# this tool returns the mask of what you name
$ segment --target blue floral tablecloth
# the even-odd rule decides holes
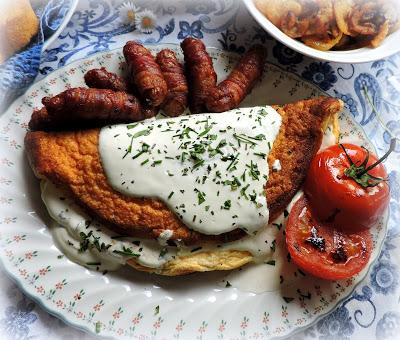
[[[381,155],[387,150],[392,136],[400,137],[400,54],[372,63],[356,65],[345,65],[316,61],[294,52],[274,40],[263,31],[250,16],[241,2],[233,0],[133,0],[131,4],[119,1],[81,0],[78,9],[58,39],[43,53],[37,79],[41,79],[49,73],[75,60],[97,52],[122,47],[127,40],[138,39],[145,43],[172,42],[176,43],[189,36],[204,39],[207,45],[241,53],[251,44],[260,43],[268,45],[270,53],[268,60],[316,84],[331,95],[341,98],[345,103],[347,109],[363,127]],[[392,190],[390,207],[391,215],[388,235],[380,257],[371,269],[367,277],[354,293],[333,312],[302,333],[295,335],[292,339],[400,339],[400,287],[399,283],[400,249],[400,142],[386,164]],[[22,294],[13,282],[0,270],[0,339],[89,339],[93,337],[73,329],[51,316]],[[135,21],[126,21],[130,9],[141,10]],[[369,99],[380,114],[376,116]]]

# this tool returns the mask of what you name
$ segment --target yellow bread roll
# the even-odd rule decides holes
[[[1,0],[0,5],[0,63],[3,62],[13,54],[25,47],[38,32],[39,25],[39,21],[31,6],[30,2],[27,0]]]

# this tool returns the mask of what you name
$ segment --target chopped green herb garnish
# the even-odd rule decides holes
[[[153,162],[151,166],[154,167],[157,165],[161,164],[162,162],[162,160],[157,160]]]
[[[240,153],[237,153],[236,156],[234,156],[226,170],[229,170],[237,159],[239,157]]]
[[[132,150],[133,138],[132,136],[130,143],[130,144],[127,149],[126,152],[122,158],[124,159],[129,153],[131,153]]]
[[[241,187],[241,182],[236,178],[238,177],[234,177],[233,180],[228,180],[224,181],[224,185],[230,185],[232,191],[236,190],[240,185]]]
[[[125,256],[132,257],[139,257],[140,255],[133,252],[132,249],[124,246],[123,245],[122,250],[113,250],[113,254],[114,253]]]
[[[137,138],[142,136],[146,136],[150,134],[150,129],[146,129],[139,131],[135,133],[132,137],[133,138]]]
[[[203,131],[197,136],[200,137],[205,136],[211,129],[213,127],[209,126],[207,127],[206,127],[204,131]]]
[[[160,252],[159,257],[160,258],[164,257],[168,252],[168,249],[167,248],[163,248]]]
[[[205,202],[205,193],[202,192],[196,189],[194,190],[197,191],[198,203],[200,205]]]
[[[79,252],[83,252],[89,249],[89,247],[92,248],[94,247],[100,252],[104,251],[111,247],[111,244],[106,245],[104,242],[100,243],[99,242],[100,237],[97,237],[93,235],[93,231],[92,230],[88,232],[90,233],[85,234],[84,232],[80,232],[79,235],[81,239],[80,243]]]
[[[231,207],[231,200],[226,200],[228,201],[225,201],[223,206],[221,206],[221,209],[229,210]]]
[[[246,197],[244,198],[248,199],[248,197],[246,193],[246,191],[250,185],[251,184],[248,184],[240,190],[241,196]]]
[[[126,126],[128,130],[131,129],[132,129],[139,125],[139,123],[134,123],[136,124],[130,124]]]
[[[257,143],[249,139],[249,137],[245,135],[239,135],[235,133],[234,135],[233,133],[234,138],[236,139],[240,142],[242,142],[253,145],[256,145]]]
[[[264,159],[265,159],[266,155],[265,153],[254,153],[254,155],[258,156]]]
[[[272,246],[271,244],[270,248],[274,253],[276,249],[276,240],[273,240],[272,242]]]
[[[265,117],[268,113],[263,107],[262,109],[261,109],[258,111],[257,112],[258,114]]]
[[[204,160],[200,160],[194,164],[192,168],[192,171],[201,166],[204,164]]]
[[[250,165],[247,164],[246,166],[249,170],[249,172],[251,176],[254,180],[259,180],[260,171],[258,169],[258,165],[256,164],[251,160]]]
[[[150,146],[148,144],[144,143],[143,143],[141,148],[142,149],[138,151],[138,153],[133,156],[132,159],[136,159],[137,158],[143,154],[147,152],[148,152]]]

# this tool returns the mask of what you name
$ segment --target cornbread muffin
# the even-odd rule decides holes
[[[39,25],[39,21],[31,6],[29,0],[2,0],[0,3],[0,13],[3,13],[0,17],[0,64],[13,54],[25,47],[38,32]]]

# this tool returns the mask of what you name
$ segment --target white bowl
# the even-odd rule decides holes
[[[256,7],[253,0],[243,0],[249,12],[258,23],[272,36],[288,47],[300,53],[316,59],[341,63],[360,63],[374,61],[388,57],[400,51],[400,30],[397,31],[388,36],[378,48],[368,48],[368,47],[344,51],[320,51],[307,46],[301,42],[289,37],[267,19]]]

